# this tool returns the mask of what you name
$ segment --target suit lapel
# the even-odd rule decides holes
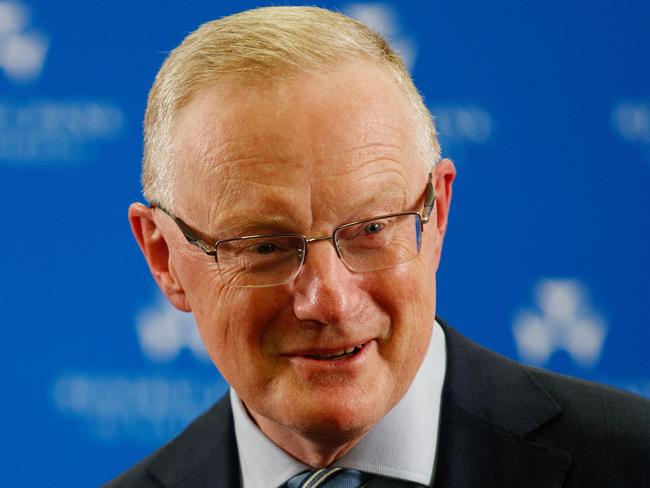
[[[447,347],[447,373],[443,389],[437,461],[434,480],[436,488],[449,488],[462,486],[548,488],[561,486],[571,460],[570,454],[528,442],[525,436],[561,415],[561,409],[555,401],[528,373],[522,366],[470,342],[438,319],[445,332]]]
[[[149,468],[149,474],[164,487],[221,488],[240,487],[238,457],[229,394],[227,394],[207,412],[197,419],[154,460]]]

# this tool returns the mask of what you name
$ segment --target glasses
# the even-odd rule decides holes
[[[290,283],[299,272],[307,257],[309,243],[329,240],[333,245],[338,256],[347,268],[354,272],[368,272],[390,268],[415,259],[420,253],[423,228],[429,220],[436,199],[431,172],[428,177],[422,214],[413,211],[387,214],[348,223],[336,227],[331,235],[310,237],[294,233],[259,234],[219,240],[211,245],[201,238],[199,233],[179,218],[159,205],[153,204],[173,219],[189,243],[199,248],[206,254],[214,257],[224,284],[233,287],[268,287]]]

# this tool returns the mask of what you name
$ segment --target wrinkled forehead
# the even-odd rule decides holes
[[[291,209],[299,195],[303,201],[352,198],[364,188],[369,192],[378,185],[399,187],[402,193],[409,193],[414,181],[422,181],[426,172],[418,151],[413,118],[406,94],[384,70],[370,63],[349,63],[329,73],[311,73],[286,79],[269,80],[267,84],[243,85],[223,83],[204,88],[194,96],[178,115],[172,136],[173,158],[177,166],[177,201],[189,207],[210,205],[210,216],[225,212],[245,212],[248,206],[268,205],[272,201]]]

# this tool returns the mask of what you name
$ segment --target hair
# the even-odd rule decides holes
[[[406,94],[414,117],[416,136],[423,162],[429,171],[441,156],[433,119],[402,60],[384,38],[361,23],[342,14],[317,7],[265,7],[246,11],[203,24],[184,39],[182,43],[169,54],[158,73],[148,98],[144,124],[144,151],[142,167],[143,194],[147,200],[172,208],[174,197],[174,174],[171,135],[176,114],[203,88],[221,81],[234,81],[250,85],[302,73],[322,72],[338,64],[361,59],[375,62],[386,69]]]

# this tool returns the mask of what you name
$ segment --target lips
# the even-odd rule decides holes
[[[291,353],[290,356],[308,358],[308,359],[324,361],[333,361],[345,359],[354,356],[364,349],[369,341],[365,341],[355,345],[351,345],[334,348],[307,349]]]
[[[331,354],[324,354],[320,355],[316,354],[306,354],[304,355],[313,359],[324,360],[336,360],[345,358],[353,355],[360,351],[363,347],[363,343],[362,345],[355,346],[335,352]]]

